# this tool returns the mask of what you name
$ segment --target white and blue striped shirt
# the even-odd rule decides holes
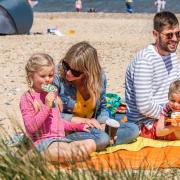
[[[134,122],[139,125],[143,123],[143,124],[147,125],[154,121],[153,120],[158,118],[161,112],[164,105],[168,100],[168,92],[170,83],[176,79],[180,78],[180,65],[177,57],[175,53],[171,53],[170,55],[166,56],[160,56],[155,50],[153,45],[149,45],[148,47],[140,51],[129,65],[126,72],[125,83],[125,93],[127,108],[127,112],[128,120]]]

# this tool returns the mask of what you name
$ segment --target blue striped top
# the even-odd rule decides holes
[[[177,57],[175,53],[171,53],[170,55],[166,56],[160,56],[156,51],[153,45],[149,45],[148,47],[140,51],[129,65],[126,72],[125,83],[125,95],[127,107],[127,112],[128,120],[134,122],[139,125],[143,123],[143,124],[147,125],[154,121],[153,120],[158,118],[162,110],[163,105],[168,102],[168,92],[170,83],[176,79],[180,78],[180,65]]]

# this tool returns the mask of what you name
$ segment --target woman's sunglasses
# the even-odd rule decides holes
[[[173,33],[174,32],[164,33],[159,33],[162,34],[165,36],[166,36],[167,39],[171,40],[173,37],[175,35],[177,39],[180,39],[180,31],[175,32]]]
[[[64,70],[65,71],[69,71],[69,69],[74,77],[79,77],[82,73],[82,72],[72,69],[67,62],[63,61],[62,62],[62,66]]]

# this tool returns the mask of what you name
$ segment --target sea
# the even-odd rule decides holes
[[[83,7],[82,11],[84,12],[88,12],[90,8],[94,8],[96,12],[113,13],[126,13],[126,11],[125,0],[82,0],[82,7]],[[35,12],[75,12],[75,0],[37,0],[39,1],[38,5],[35,6],[34,9]],[[133,3],[133,9],[134,13],[155,13],[157,8],[154,4],[155,0],[134,0]],[[165,10],[171,11],[175,13],[180,13],[180,0],[166,0],[166,5]]]

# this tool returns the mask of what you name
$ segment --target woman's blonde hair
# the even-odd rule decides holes
[[[47,54],[43,53],[35,53],[37,54],[33,54],[29,59],[25,67],[26,72],[26,76],[28,84],[30,91],[29,89],[30,95],[33,90],[33,83],[30,78],[30,76],[34,74],[34,73],[40,71],[38,70],[42,70],[40,69],[47,66],[54,66],[54,62],[52,57]],[[38,100],[34,100],[33,105],[36,112],[40,109],[41,109],[41,106],[39,102],[36,101]]]
[[[85,86],[88,90],[91,97],[95,99],[99,98],[101,92],[102,84],[102,69],[99,62],[97,52],[95,48],[91,46],[88,42],[84,41],[82,42],[80,42],[72,46],[68,51],[65,56],[59,63],[58,67],[59,75],[65,79],[65,73],[62,67],[62,61],[64,61],[69,64],[69,65],[71,68],[81,72],[83,72],[83,73],[85,77],[83,82]]]
[[[169,98],[173,93],[178,94],[180,93],[180,80],[177,80],[173,82],[170,84],[168,96]]]

